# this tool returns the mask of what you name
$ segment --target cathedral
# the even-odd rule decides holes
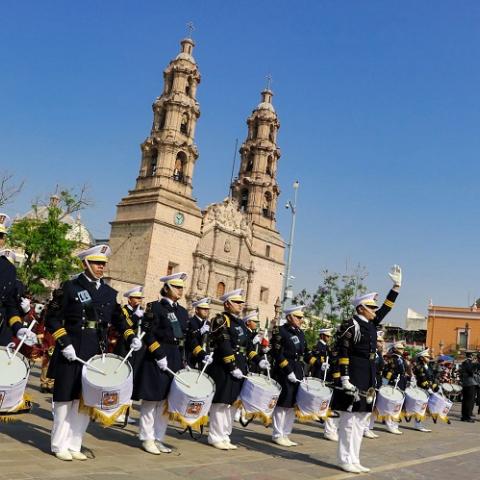
[[[277,136],[280,124],[272,102],[272,91],[268,88],[261,92],[261,101],[247,120],[248,132],[240,149],[241,161],[238,173],[231,186],[231,195],[223,201],[209,205],[205,210],[201,210],[192,195],[195,166],[200,155],[195,142],[195,128],[200,115],[200,107],[196,97],[201,76],[193,54],[194,42],[190,37],[181,40],[181,50],[164,71],[164,90],[153,104],[153,122],[150,134],[141,145],[141,163],[135,187],[118,203],[115,220],[111,224],[110,244],[113,254],[109,263],[107,277],[111,285],[121,293],[138,284],[145,286],[146,301],[157,300],[161,286],[159,277],[181,271],[187,272],[186,305],[201,297],[211,296],[213,312],[222,310],[222,305],[218,298],[226,291],[242,287],[246,293],[246,312],[258,309],[262,323],[275,317],[275,307],[281,294],[283,280],[285,243],[277,229],[275,215],[280,191],[276,180],[277,166],[281,154],[277,144]]]

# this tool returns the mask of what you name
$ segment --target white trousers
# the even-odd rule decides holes
[[[275,407],[272,417],[273,428],[272,437],[274,439],[286,437],[292,433],[293,426],[295,419],[295,413],[293,408]]]
[[[365,422],[365,426],[364,431],[366,432],[370,430],[373,430],[375,422],[375,416],[373,413],[369,416],[371,417]]]
[[[336,418],[328,417],[324,422],[324,433],[327,434],[332,434],[334,435],[338,433],[338,419]]]
[[[230,405],[221,403],[213,403],[210,409],[209,418],[209,426],[208,443],[211,444],[230,441],[230,436],[232,432],[234,416],[235,416],[236,408]]]
[[[53,425],[51,435],[51,451],[55,453],[68,451],[81,452],[82,440],[88,426],[90,418],[86,414],[79,412],[79,400],[65,402],[54,402],[53,407]]]
[[[165,407],[165,400],[159,401],[150,401],[142,400],[140,409],[139,432],[139,437],[141,441],[155,440],[162,442],[165,436],[168,424],[168,415],[164,413]]]
[[[346,464],[360,464],[360,449],[365,428],[368,424],[371,414],[370,412],[345,412],[341,411],[338,429],[339,439],[337,452],[337,456],[339,463]]]

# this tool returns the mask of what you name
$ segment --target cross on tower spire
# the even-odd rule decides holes
[[[269,73],[266,77],[267,82],[266,87],[267,90],[270,90],[271,88],[272,79],[272,75],[270,74]]]
[[[186,24],[187,30],[187,38],[192,38],[192,34],[195,29],[193,22],[192,23],[191,21]]]

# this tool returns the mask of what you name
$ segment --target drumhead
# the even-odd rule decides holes
[[[23,380],[28,376],[29,370],[28,364],[25,358],[22,354],[18,353],[17,354],[10,363],[10,359],[8,355],[6,347],[0,347],[0,389],[2,387],[11,386],[21,382]]]
[[[462,391],[462,386],[457,384],[452,384],[452,387],[455,392],[458,393]]]
[[[451,384],[447,383],[443,383],[442,382],[441,387],[444,392],[450,393],[453,392],[453,388]]]
[[[417,388],[408,387],[405,391],[405,394],[411,398],[416,400],[425,402],[428,400],[428,396],[426,392],[421,389]]]
[[[117,355],[111,354],[106,354],[104,359],[102,359],[102,355],[95,355],[89,362],[91,365],[105,372],[107,374],[105,375],[83,366],[86,378],[90,383],[99,387],[115,387],[123,384],[130,374],[132,370],[128,361],[121,366],[115,374],[114,372],[123,360],[123,358]]]
[[[401,401],[404,397],[404,395],[402,391],[391,386],[386,385],[381,387],[379,391],[382,396],[388,399],[396,401]]]
[[[307,385],[304,383],[299,384],[305,389],[310,392],[317,394],[328,394],[329,391],[332,391],[327,387],[325,387],[324,382],[319,379],[315,377],[306,377],[305,380]]]
[[[200,371],[196,369],[188,370],[184,369],[176,372],[180,379],[190,385],[188,387],[179,381],[174,380],[177,389],[189,396],[198,397],[208,397],[215,389],[213,380],[205,373],[198,379]]]
[[[247,375],[249,381],[250,381],[254,384],[262,387],[262,389],[273,393],[278,393],[281,388],[275,380],[271,379],[270,380],[267,376],[260,374],[251,373]]]

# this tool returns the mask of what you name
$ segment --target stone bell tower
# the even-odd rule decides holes
[[[272,231],[276,230],[275,219],[277,200],[280,193],[276,179],[277,164],[281,154],[276,142],[278,130],[280,126],[277,116],[271,101],[274,93],[268,88],[262,91],[262,101],[247,120],[248,130],[247,138],[240,148],[241,160],[239,173],[232,186],[233,197],[236,198],[242,212],[245,212],[249,221]]]
[[[181,50],[164,71],[164,85],[162,94],[153,103],[153,122],[150,134],[141,145],[141,164],[135,187],[118,203],[116,218],[112,223],[110,243],[113,253],[108,270],[108,277],[112,286],[122,292],[134,284],[145,285],[146,299],[157,298],[160,287],[159,277],[175,271],[192,271],[192,253],[200,236],[201,212],[192,196],[192,181],[195,163],[198,157],[198,151],[194,141],[196,123],[200,115],[199,105],[196,99],[197,88],[200,81],[200,72],[192,55],[194,44],[192,38],[185,38],[181,43]]]

